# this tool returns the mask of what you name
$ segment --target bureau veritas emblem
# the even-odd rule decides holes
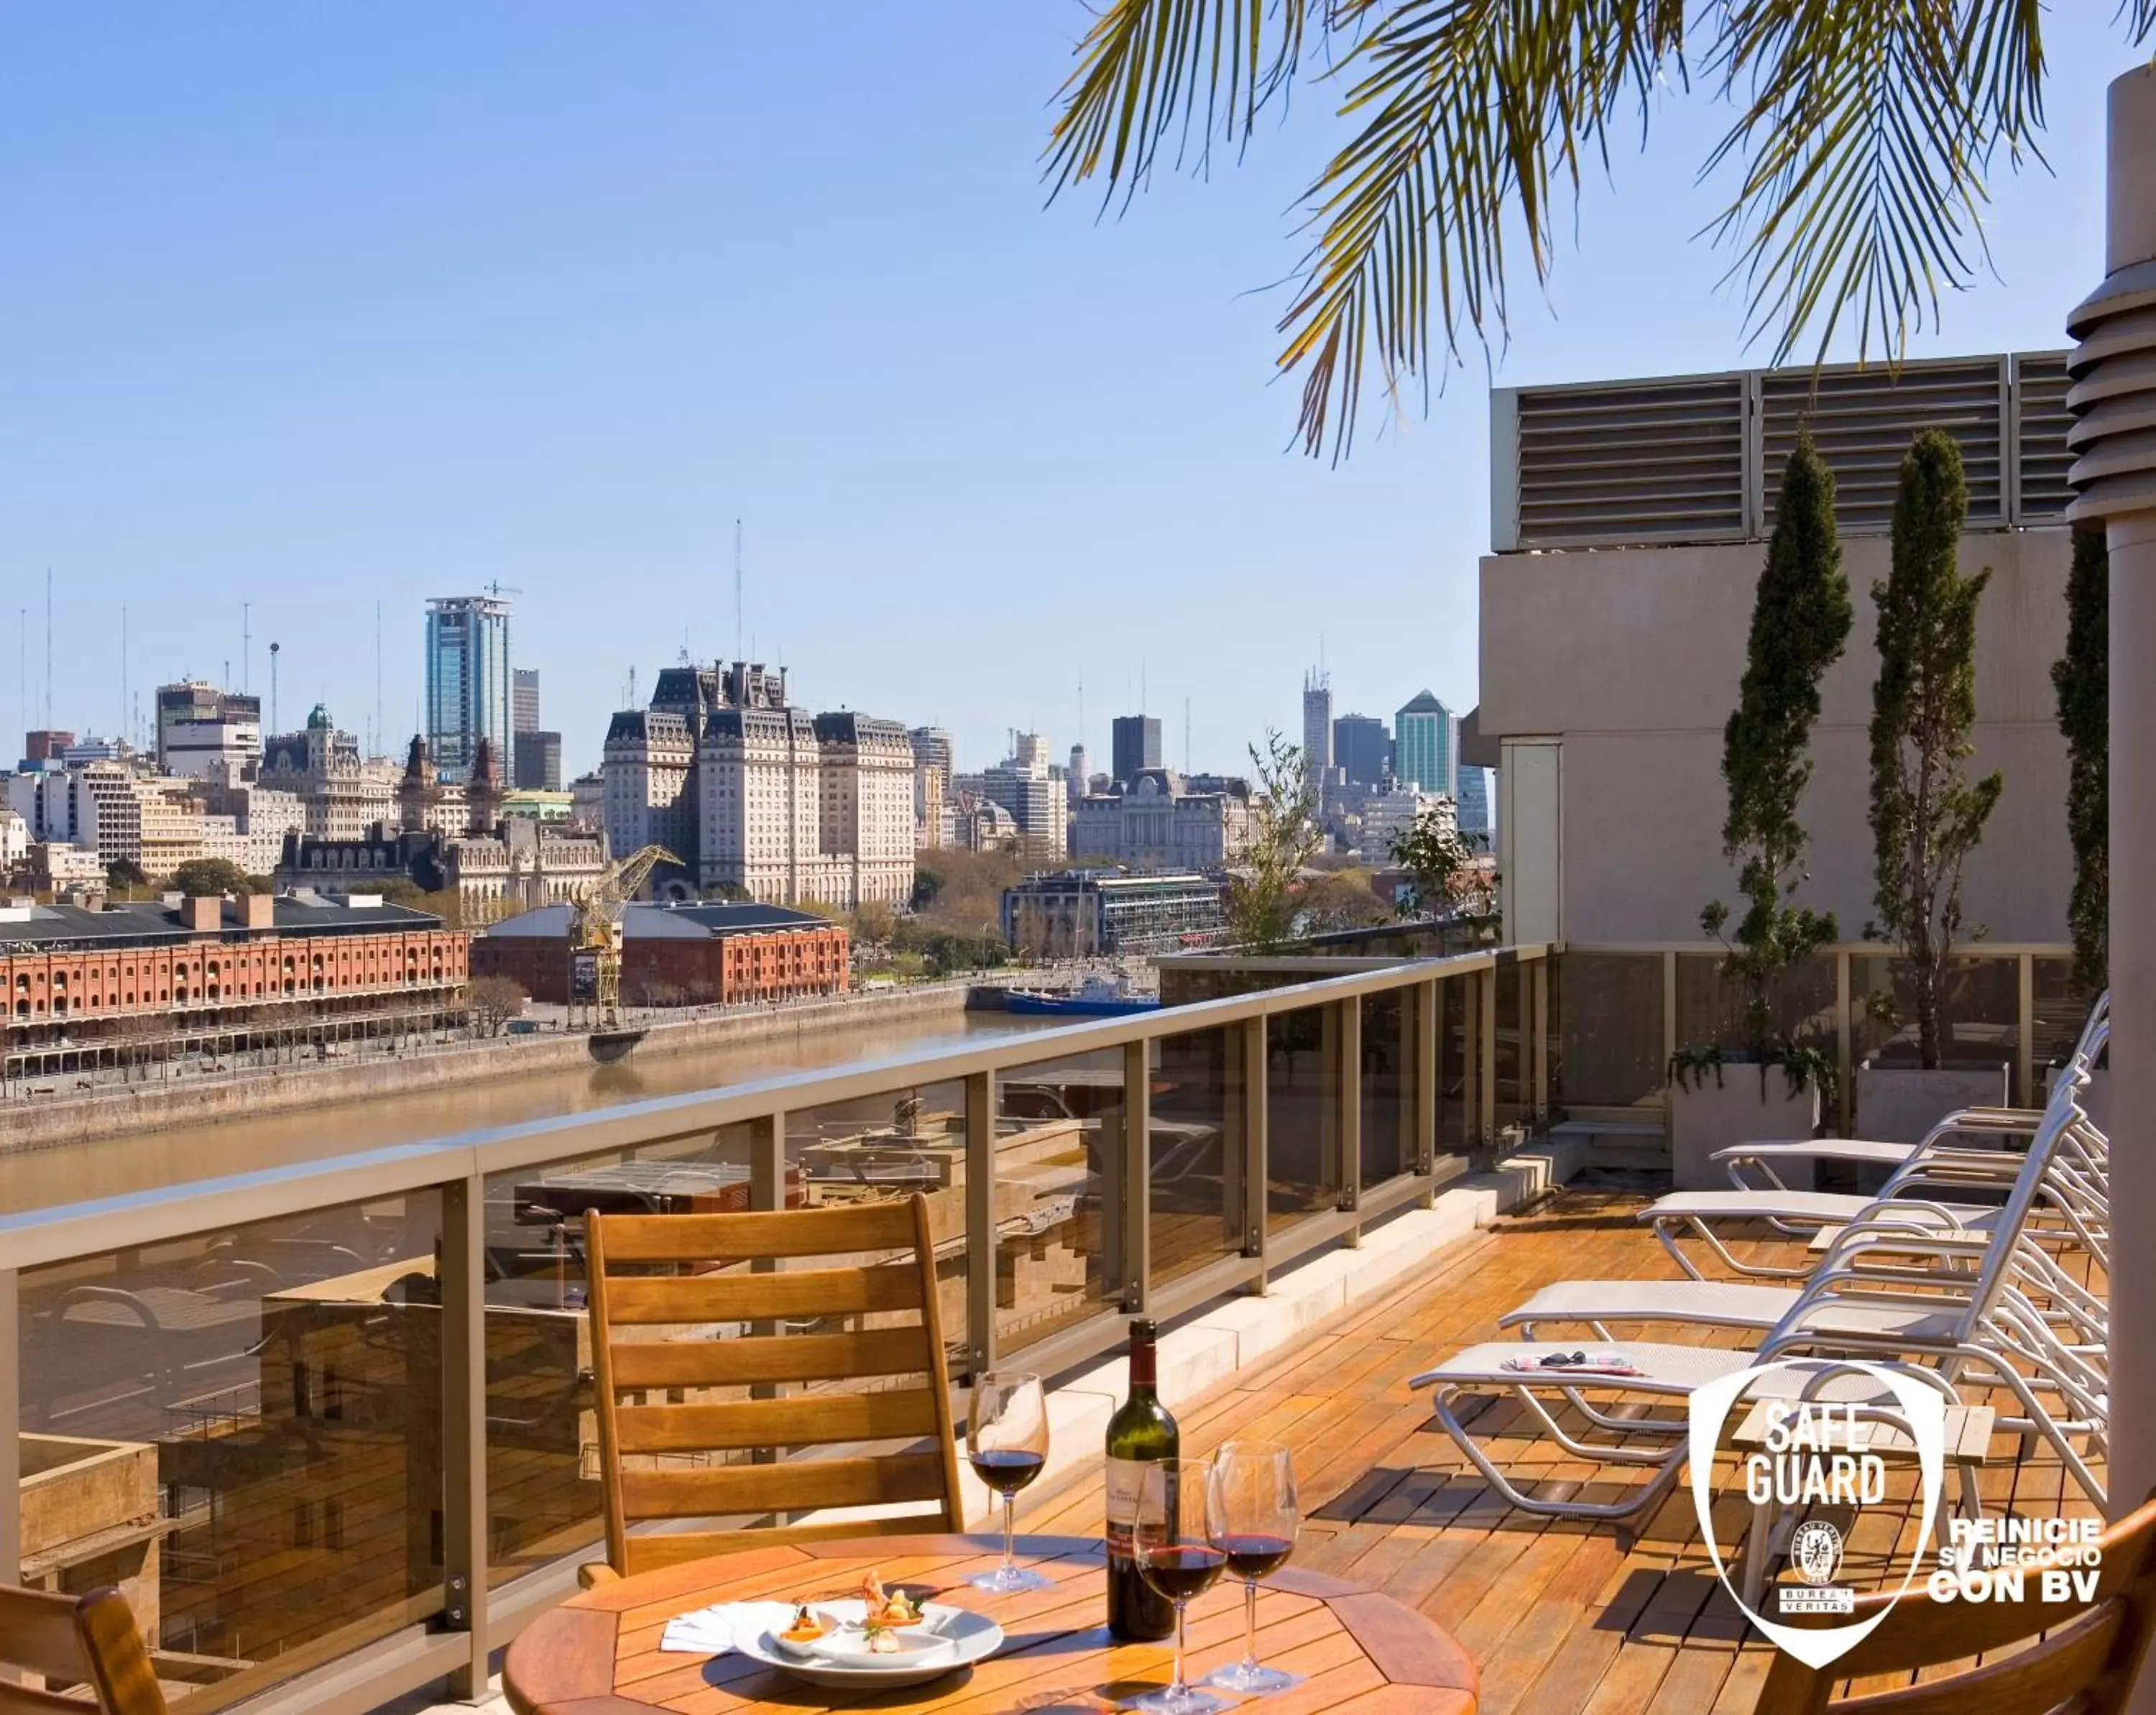
[[[1774,1587],[1771,1605],[1779,1617],[1851,1615],[1856,1592],[1834,1581],[1843,1564],[1844,1530],[1822,1512],[1852,1517],[1887,1502],[1888,1461],[1877,1448],[1881,1432],[1892,1435],[1902,1466],[1913,1447],[1922,1515],[1906,1567],[1889,1567],[1880,1589],[1898,1595],[1917,1584],[1931,1540],[1943,1488],[1945,1397],[1918,1372],[1860,1361],[1805,1358],[1769,1361],[1717,1379],[1694,1391],[1688,1405],[1690,1477],[1702,1538],[1722,1585],[1753,1625],[1780,1648],[1815,1669],[1824,1669],[1867,1636],[1884,1620],[1884,1611],[1845,1625],[1789,1625],[1753,1610],[1729,1576],[1727,1548],[1717,1539],[1716,1502],[1741,1498],[1747,1505],[1724,1512],[1748,1517],[1754,1536],[1771,1536],[1779,1525],[1796,1522],[1785,1543],[1792,1581]],[[1716,1461],[1733,1420],[1749,1424],[1733,1473],[1718,1472]],[[1765,1552],[1762,1540],[1745,1543],[1747,1556]]]

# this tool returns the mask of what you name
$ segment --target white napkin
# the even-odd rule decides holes
[[[660,1646],[662,1651],[715,1655],[725,1652],[732,1647],[732,1636],[722,1606],[715,1606],[680,1615],[669,1621],[664,1631]]]

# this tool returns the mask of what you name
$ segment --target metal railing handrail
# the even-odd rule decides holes
[[[1544,957],[1549,949],[1539,944],[1414,960],[1254,993],[987,1040],[978,1045],[930,1047],[834,1068],[798,1069],[762,1079],[625,1103],[593,1112],[508,1125],[14,1213],[0,1217],[0,1258],[7,1267],[31,1268],[136,1245],[183,1239],[218,1226],[288,1216],[429,1189],[475,1175],[529,1169],[612,1150],[665,1145],[793,1111],[792,1096],[812,1096],[817,1107],[923,1084],[941,1082],[1214,1028]]]

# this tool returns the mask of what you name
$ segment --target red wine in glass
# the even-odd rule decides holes
[[[1295,1545],[1292,1538],[1256,1533],[1229,1533],[1217,1538],[1217,1544],[1225,1553],[1227,1571],[1233,1576],[1248,1580],[1260,1579],[1275,1571],[1288,1559]]]
[[[1224,1555],[1229,1569],[1245,1581],[1245,1650],[1243,1661],[1209,1675],[1206,1683],[1247,1696],[1261,1696],[1285,1690],[1302,1682],[1299,1676],[1261,1665],[1257,1657],[1256,1600],[1258,1580],[1278,1570],[1291,1554],[1299,1523],[1299,1507],[1291,1456],[1286,1447],[1273,1442],[1230,1440],[1218,1450],[1209,1476],[1206,1514],[1209,1538]]]
[[[1033,1481],[1045,1467],[1045,1456],[1028,1450],[1006,1448],[985,1450],[970,1453],[969,1462],[980,1480],[1000,1497],[1011,1498]]]
[[[1177,1603],[1188,1602],[1217,1583],[1228,1564],[1226,1553],[1209,1545],[1184,1543],[1147,1551],[1140,1563],[1143,1577],[1163,1595]]]

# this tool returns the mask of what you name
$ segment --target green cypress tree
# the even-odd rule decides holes
[[[1813,766],[1808,754],[1810,733],[1820,713],[1820,681],[1845,648],[1854,616],[1835,520],[1835,480],[1804,429],[1784,469],[1768,554],[1757,588],[1738,703],[1726,724],[1722,770],[1729,797],[1723,834],[1726,857],[1739,866],[1738,886],[1747,904],[1732,935],[1725,938],[1724,974],[1745,988],[1747,1046],[1760,1064],[1784,1060],[1798,1077],[1789,1045],[1775,1040],[1771,988],[1777,975],[1810,958],[1839,932],[1834,915],[1795,906],[1789,898],[1804,876],[1805,832],[1798,816]],[[1719,938],[1728,922],[1729,908],[1717,901],[1702,911],[1702,927]]]
[[[1963,765],[1974,751],[1976,616],[1989,569],[1964,578],[1958,570],[1958,547],[1967,512],[1967,487],[1959,444],[1944,430],[1919,431],[1902,462],[1892,519],[1891,575],[1874,586],[1879,665],[1870,732],[1876,922],[1866,932],[1898,944],[1914,985],[1922,1065],[1935,1069],[1942,1060],[1940,995],[1955,938],[1962,927],[1963,869],[2004,788],[1998,772],[1971,783]]]
[[[2075,531],[2067,589],[2068,628],[2066,654],[2052,668],[2061,730],[2069,747],[2068,827],[2075,858],[2075,875],[2068,911],[2077,980],[2092,996],[2107,983],[2108,848],[2108,558],[2107,537],[2102,525]]]

